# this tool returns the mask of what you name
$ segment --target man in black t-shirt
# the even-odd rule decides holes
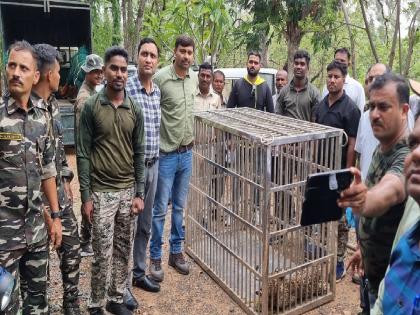
[[[347,136],[347,144],[342,148],[341,168],[347,168],[355,165],[355,151],[354,149],[358,126],[360,118],[360,112],[356,105],[345,92],[343,88],[347,70],[346,66],[336,61],[334,61],[327,66],[327,88],[329,92],[318,106],[315,116],[315,122],[321,124],[337,128],[343,129]]]
[[[315,122],[337,128],[343,129],[347,136],[346,145],[342,147],[341,168],[347,168],[355,165],[355,151],[354,149],[360,116],[360,111],[356,105],[345,92],[343,88],[347,72],[347,67],[341,63],[334,61],[327,66],[327,88],[329,92],[321,102],[315,112]],[[339,222],[338,229],[337,256],[336,277],[337,281],[341,280],[345,275],[344,260],[349,231],[344,214]],[[327,152],[333,155],[334,152]]]

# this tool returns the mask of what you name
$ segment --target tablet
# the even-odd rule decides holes
[[[343,214],[343,209],[338,206],[337,201],[339,198],[340,192],[349,187],[353,179],[353,175],[349,169],[340,170],[327,172],[309,175],[306,183],[304,200],[302,208],[301,225],[303,226],[339,220]]]

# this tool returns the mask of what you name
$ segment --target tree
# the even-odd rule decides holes
[[[124,40],[124,46],[127,50],[129,55],[129,60],[134,62],[136,55],[136,51],[137,45],[140,40],[140,32],[143,25],[143,21],[145,8],[146,4],[146,0],[140,0],[134,4],[132,0],[121,0],[121,3],[124,34],[123,38]],[[135,5],[137,7],[135,10]]]
[[[330,42],[330,30],[336,20],[338,4],[340,3],[336,0],[279,0],[263,1],[241,0],[239,2],[242,7],[249,10],[254,16],[254,22],[257,21],[257,25],[262,25],[262,33],[256,28],[254,33],[260,38],[265,32],[265,44],[268,44],[273,35],[270,35],[270,29],[268,25],[271,25],[277,32],[277,37],[284,37],[287,43],[288,69],[289,77],[292,73],[293,55],[299,47],[304,35],[309,33],[313,33],[317,36],[314,45],[315,49],[327,46]],[[265,48],[260,46],[260,50]]]
[[[165,4],[165,9],[152,12],[149,12],[144,21],[144,25],[147,30],[142,35],[150,33],[160,42],[160,46],[167,50],[168,54],[172,52],[174,39],[177,35],[184,34],[188,34],[194,39],[196,46],[196,56],[200,64],[209,56],[211,64],[221,50],[228,45],[229,33],[233,23],[226,4],[223,0],[211,0],[203,1],[189,0],[185,1],[179,0],[168,0]]]
[[[420,42],[420,29],[417,23],[418,18],[419,20],[420,14],[420,7],[417,7],[412,18],[409,26],[408,35],[408,47],[407,52],[406,61],[403,73],[404,76],[408,76],[410,68],[412,56],[415,44]]]

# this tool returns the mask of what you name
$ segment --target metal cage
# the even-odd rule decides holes
[[[193,168],[185,220],[186,228],[186,252],[249,314],[300,314],[334,299],[335,293],[335,276],[337,223],[333,222],[303,227],[299,225],[306,179],[309,174],[340,168],[342,134],[341,130],[247,108],[239,108],[195,113],[195,145],[193,155]]]

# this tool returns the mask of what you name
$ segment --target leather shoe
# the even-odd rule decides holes
[[[132,284],[137,287],[149,292],[159,292],[160,290],[160,284],[156,282],[152,279],[146,275],[138,279],[133,278]]]
[[[123,302],[126,307],[130,310],[133,311],[139,307],[139,305],[136,299],[129,288],[126,288],[124,292],[123,298]]]
[[[132,311],[130,311],[122,302],[121,304],[113,302],[108,302],[106,306],[106,311],[107,311],[112,314],[117,315],[132,315]]]

